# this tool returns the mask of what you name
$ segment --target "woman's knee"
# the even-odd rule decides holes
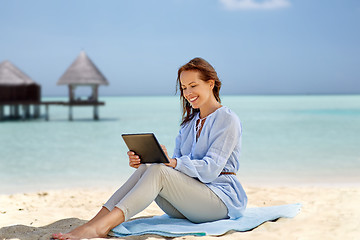
[[[141,164],[138,168],[137,170],[141,170],[139,171],[147,169],[149,166],[146,164]]]
[[[162,180],[163,181],[167,182],[167,180],[173,179],[175,170],[172,168],[162,164],[152,164],[146,169],[145,173],[153,176],[160,177]]]
[[[141,176],[145,171],[146,173],[146,171],[149,167],[149,165],[147,164],[142,164],[136,169],[136,173],[137,171],[139,175],[140,172]]]
[[[162,173],[169,172],[167,171],[171,168],[166,166],[167,165],[159,164],[152,164],[148,167],[147,171],[149,171],[158,173]]]

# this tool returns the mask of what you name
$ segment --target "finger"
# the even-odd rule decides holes
[[[133,161],[141,159],[138,157],[140,156],[134,155],[136,156],[130,156],[129,159]]]
[[[139,159],[131,159],[130,162],[135,163],[140,163],[142,161]]]
[[[167,152],[167,150],[165,146],[163,145],[161,145],[162,150],[165,152]]]
[[[138,164],[131,163],[129,165],[130,167],[134,167]]]
[[[128,151],[127,153],[129,156],[134,155],[135,155],[135,152],[131,151]]]
[[[129,158],[135,158],[140,156],[135,154],[131,154],[127,156],[131,157]]]
[[[141,162],[141,160],[139,159],[132,159],[131,158],[130,163],[134,165],[136,164],[140,164]]]
[[[137,168],[142,164],[140,163],[138,164],[130,164],[129,163],[130,167]]]

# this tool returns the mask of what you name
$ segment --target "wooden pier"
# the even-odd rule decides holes
[[[41,106],[45,106],[45,119],[49,121],[49,106],[56,105],[68,106],[69,110],[68,115],[69,122],[73,120],[73,107],[88,106],[93,107],[93,119],[98,121],[99,117],[98,107],[106,104],[98,100],[98,89],[100,85],[110,85],[105,77],[90,59],[83,50],[61,77],[56,85],[68,85],[69,99],[67,102],[63,101],[41,101],[41,86],[35,82],[27,75],[9,61],[0,62],[0,121],[4,120],[23,119],[23,120],[40,118],[41,114]],[[92,91],[91,95],[83,100],[76,96],[76,89],[82,87],[90,87]],[[5,108],[8,106],[10,110],[6,117]],[[31,109],[33,110],[31,114]]]
[[[78,107],[83,106],[81,107],[88,106],[92,106],[93,108],[93,119],[95,120],[99,120],[99,114],[98,107],[101,106],[105,105],[105,103],[96,101],[97,102],[89,101],[74,101],[72,102],[63,102],[61,105],[70,107],[69,108],[69,112],[68,117],[69,121],[72,121],[73,119],[73,107]]]
[[[73,120],[73,107],[77,107],[82,106],[82,107],[87,106],[93,107],[93,120],[99,120],[99,114],[98,107],[104,105],[106,103],[97,101],[96,102],[92,101],[75,101],[71,102],[57,101],[46,101],[42,102],[34,101],[19,101],[15,102],[0,102],[0,121],[7,120],[20,119],[24,120],[41,118],[41,106],[45,106],[45,120],[49,121],[50,117],[49,110],[49,106],[54,105],[69,106],[68,116],[68,120],[71,121]],[[6,116],[5,111],[5,106],[9,106],[10,112],[9,110],[9,115]]]

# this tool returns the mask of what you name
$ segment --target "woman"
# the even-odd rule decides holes
[[[173,158],[168,157],[170,163],[148,165],[140,163],[139,157],[134,152],[128,151],[129,166],[137,169],[123,186],[118,189],[95,217],[85,224],[66,234],[54,234],[52,238],[61,239],[70,239],[104,237],[111,229],[127,220],[147,207],[154,200],[165,213],[172,217],[179,218],[185,218],[196,223],[206,222],[229,218],[234,219],[241,216],[246,207],[247,197],[240,183],[235,175],[238,170],[241,141],[241,125],[237,116],[228,108],[220,104],[219,94],[221,83],[214,68],[202,58],[194,58],[178,70],[177,84],[180,89],[183,111],[183,118],[179,134],[176,139],[176,145]],[[162,145],[163,149],[167,156],[166,148]]]

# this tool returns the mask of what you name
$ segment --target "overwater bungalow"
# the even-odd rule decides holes
[[[40,118],[40,106],[45,106],[46,113],[44,118],[49,121],[49,105],[60,105],[69,107],[69,120],[73,120],[73,106],[92,106],[94,110],[93,115],[94,121],[99,119],[98,107],[106,103],[98,101],[98,89],[100,85],[109,85],[108,81],[83,50],[75,61],[74,61],[57,82],[57,85],[68,85],[69,93],[69,102],[59,101],[41,101],[41,86],[35,82],[27,75],[14,65],[8,61],[0,62],[0,121],[6,119],[19,119]],[[80,87],[90,87],[92,94],[84,99],[76,96],[76,89]],[[33,114],[31,114],[31,106],[33,109]]]
[[[13,119],[17,119],[21,118],[25,119],[30,117],[37,118],[40,116],[40,106],[39,104],[41,100],[41,86],[34,81],[17,67],[9,61],[7,60],[0,63],[0,120],[4,120],[6,118]],[[5,108],[6,106],[9,106],[9,113],[6,117]],[[33,115],[31,115],[30,106],[33,106]]]
[[[83,50],[81,52],[74,62],[73,62],[57,82],[57,85],[68,85],[69,95],[69,102],[64,105],[69,105],[69,120],[73,120],[72,106],[93,106],[94,110],[94,119],[99,119],[98,112],[98,106],[104,105],[104,102],[98,102],[98,89],[100,85],[109,85],[109,84],[106,78],[86,54]],[[76,96],[76,89],[79,87],[90,87],[92,91],[91,95],[86,97],[85,99]]]

